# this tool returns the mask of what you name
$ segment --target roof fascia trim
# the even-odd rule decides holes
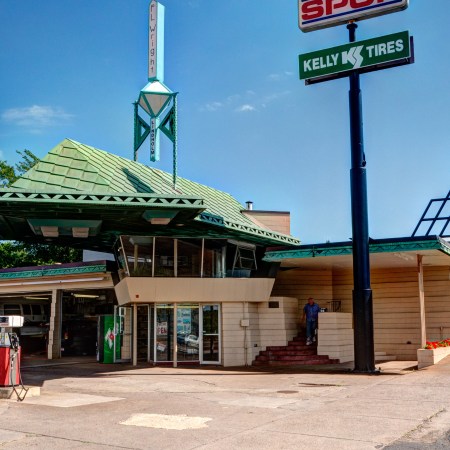
[[[11,189],[0,189],[0,202],[25,202],[42,203],[85,204],[110,205],[112,204],[132,206],[149,206],[206,209],[203,198],[191,196],[163,195],[157,194],[129,193],[93,193],[74,191],[42,191]]]
[[[342,245],[316,245],[290,250],[268,251],[262,260],[269,262],[274,262],[286,259],[294,259],[331,256],[352,255],[352,245],[347,243],[342,243]],[[387,253],[430,250],[438,250],[450,256],[450,244],[438,237],[434,237],[433,239],[421,240],[400,241],[390,240],[381,240],[377,242],[373,242],[369,244],[369,249],[370,253]]]
[[[202,212],[196,219],[196,220],[213,225],[233,230],[256,237],[261,238],[261,240],[270,240],[271,242],[282,243],[290,245],[299,245],[300,241],[296,238],[260,228],[253,227],[243,224],[226,220],[222,217]]]

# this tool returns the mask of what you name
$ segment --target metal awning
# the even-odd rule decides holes
[[[431,237],[399,238],[373,240],[369,243],[371,268],[412,267],[417,267],[417,260],[416,255],[423,255],[423,266],[450,266],[450,243],[436,235]],[[330,269],[351,269],[353,264],[352,257],[352,242],[341,242],[300,246],[292,249],[267,251],[264,260],[270,262],[280,262],[282,268],[300,268],[317,270]]]

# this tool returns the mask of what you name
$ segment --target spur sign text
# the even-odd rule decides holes
[[[304,32],[306,32],[337,25],[347,23],[351,20],[360,20],[401,10],[407,8],[408,4],[408,0],[298,0],[299,14],[299,28]]]

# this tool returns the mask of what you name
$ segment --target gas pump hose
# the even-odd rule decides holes
[[[19,352],[19,339],[15,333],[11,333],[10,359],[10,383],[16,396],[18,401],[23,401],[27,394],[29,389],[24,386],[21,375],[20,364],[18,366],[19,380],[20,384],[17,386],[15,383],[14,369],[17,356]],[[17,388],[19,386],[23,389],[19,392]]]

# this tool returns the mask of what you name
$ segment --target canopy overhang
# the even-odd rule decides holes
[[[417,267],[417,255],[423,256],[423,266],[450,266],[450,243],[436,235],[428,237],[400,238],[373,240],[369,244],[371,268],[377,269],[397,267]],[[353,264],[352,257],[352,242],[340,242],[298,246],[291,249],[274,249],[267,251],[264,260],[270,262],[280,262],[282,268],[299,268],[315,270],[336,269],[352,269]]]

